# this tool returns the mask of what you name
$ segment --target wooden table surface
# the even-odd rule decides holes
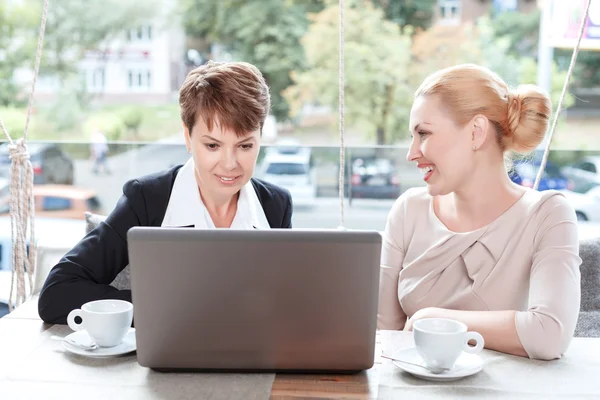
[[[414,345],[411,332],[379,331],[377,334],[374,365],[371,369],[356,374],[336,375],[277,373],[271,385],[272,374],[256,380],[263,387],[251,399],[261,399],[270,395],[270,399],[364,399],[387,398],[427,399],[468,398],[486,399],[509,398],[533,399],[568,398],[600,399],[600,338],[574,338],[569,349],[561,359],[552,361],[531,360],[487,350],[480,354],[485,368],[477,374],[454,382],[429,382],[405,373],[381,356]],[[69,360],[48,337],[53,333],[66,334],[71,331],[63,325],[55,326],[43,323],[37,314],[37,299],[34,298],[0,320],[0,399],[4,399],[2,392],[7,391],[11,400],[41,396],[45,399],[96,398],[103,400],[114,396],[135,399],[196,398],[197,391],[206,390],[206,385],[214,384],[207,393],[212,400],[236,396],[226,391],[233,384],[243,392],[251,385],[250,374],[240,374],[236,379],[220,374],[225,383],[209,375],[185,374],[161,375],[151,374],[137,364],[135,355],[119,360],[114,359],[103,365]],[[187,389],[186,395],[175,391]]]

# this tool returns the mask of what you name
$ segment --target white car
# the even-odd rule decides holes
[[[571,206],[575,209],[578,221],[583,221],[600,222],[600,187],[595,187],[584,193],[579,193],[567,190],[560,191],[565,195]]]
[[[581,193],[586,192],[591,188],[600,185],[600,156],[589,156],[581,158],[581,160],[573,164],[561,168],[561,174],[573,182],[576,190]]]
[[[300,206],[311,207],[315,205],[317,193],[317,188],[314,169],[312,167],[310,148],[294,147],[286,143],[286,146],[278,148],[269,148],[262,164],[261,173],[261,178],[266,181],[285,188],[289,190],[291,194],[294,206]]]

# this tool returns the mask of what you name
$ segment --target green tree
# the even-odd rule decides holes
[[[260,69],[270,87],[272,96],[272,113],[281,120],[288,117],[289,106],[280,93],[292,84],[290,75],[292,71],[299,71],[305,69],[305,59],[300,39],[305,33],[309,23],[307,12],[318,10],[322,7],[321,1],[264,0],[260,1],[230,0],[181,0],[184,12],[184,21],[187,34],[192,37],[207,40],[211,43],[225,45],[235,58],[254,64]]]
[[[535,11],[530,13],[512,12],[505,12],[498,15],[491,19],[492,30],[495,37],[502,38],[506,38],[509,42],[508,53],[514,56],[523,56],[536,58],[539,41],[540,15],[540,11]],[[573,78],[571,85],[576,88],[587,88],[600,86],[600,52],[582,50],[579,52]],[[570,62],[572,54],[572,49],[555,49],[555,60],[560,67],[560,70],[566,70]]]
[[[30,30],[39,24],[39,16],[23,5],[15,3],[0,2],[0,106],[19,105],[27,100],[22,96],[19,96],[20,88],[14,78],[14,71],[25,65],[34,65],[28,62],[34,55],[34,48],[31,41],[28,40]]]
[[[139,129],[143,121],[143,111],[141,107],[135,106],[131,106],[122,110],[121,114],[121,118],[125,127],[129,131],[131,131],[136,139],[138,139]]]
[[[385,18],[396,23],[402,28],[409,26],[413,27],[416,31],[426,29],[430,27],[433,19],[434,13],[438,0],[373,0],[374,5],[384,10]]]
[[[458,64],[467,63],[481,63],[481,51],[477,37],[477,30],[472,25],[459,25],[455,26],[435,25],[429,29],[419,32],[413,36],[411,52],[411,61],[408,72],[411,86],[415,88],[419,86],[424,79],[430,74],[438,70]]]
[[[486,18],[485,20],[490,26],[494,36],[500,38],[505,38],[509,43],[507,51],[514,56],[521,56],[536,57],[538,48],[539,38],[540,14],[539,9],[530,13],[514,12],[502,12],[490,19]]]
[[[377,144],[389,144],[404,136],[407,131],[407,119],[412,98],[406,78],[406,72],[410,59],[410,35],[401,33],[398,25],[385,19],[383,11],[376,8],[369,2],[359,8],[348,7],[345,11],[345,110],[348,123],[363,129],[376,139]],[[332,5],[313,17],[313,22],[302,41],[306,54],[309,68],[305,71],[293,74],[295,85],[285,90],[285,96],[292,105],[292,112],[296,115],[304,104],[317,102],[329,106],[335,110],[338,106],[338,13],[339,9],[337,5]]]
[[[481,56],[483,64],[501,75],[509,85],[514,86],[521,84],[535,84],[537,80],[537,63],[532,49],[527,50],[526,46],[519,47],[519,43],[531,42],[536,36],[532,34],[526,35],[533,27],[532,20],[526,15],[515,19],[522,21],[511,25],[515,30],[500,27],[495,23],[490,23],[487,18],[483,18],[478,21],[478,37],[479,45],[482,50]],[[553,106],[557,106],[565,79],[567,74],[565,70],[560,69],[557,62],[553,62],[550,95]],[[574,98],[568,92],[563,103],[564,108],[568,107],[574,103]],[[519,42],[514,30],[519,31],[519,27],[523,28],[520,32],[524,35],[523,40]],[[518,13],[506,13],[511,20]]]
[[[435,26],[413,37],[412,56],[413,61],[410,66],[410,79],[414,87],[418,86],[426,76],[439,69],[462,63],[474,63],[488,68],[500,75],[512,88],[520,84],[535,84],[537,75],[537,63],[533,57],[515,51],[511,35],[502,36],[494,30],[494,24],[490,22],[488,18],[482,17],[475,26],[466,25],[460,26]],[[560,71],[556,62],[553,66],[550,98],[555,108],[558,102],[566,75],[566,71]],[[567,107],[574,103],[573,95],[568,94],[562,107]]]

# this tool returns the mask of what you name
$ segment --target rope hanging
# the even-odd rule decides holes
[[[573,52],[570,64],[559,101],[557,106],[547,144],[545,148],[539,171],[538,172],[533,188],[534,190],[538,189],[547,161],[551,144],[555,131],[557,125],[558,117],[561,111],[562,106],[574,68],[587,21],[592,0],[588,0],[585,12],[581,23],[580,30],[577,42]]]
[[[339,83],[338,87],[339,93],[339,126],[340,148],[339,181],[340,218],[340,229],[344,229],[344,199],[345,171],[344,122],[344,87],[345,83],[344,68],[344,0],[339,0]]]
[[[23,138],[13,141],[0,118],[0,128],[9,142],[8,149],[11,162],[10,203],[11,232],[12,242],[12,264],[11,283],[9,299],[9,312],[26,300],[27,294],[25,275],[27,273],[29,288],[33,287],[33,274],[35,270],[36,252],[36,246],[34,225],[35,213],[33,191],[33,169],[27,147],[27,135],[31,114],[36,83],[39,71],[49,0],[44,0],[44,5],[37,47],[34,73],[32,87],[29,96],[29,101]],[[30,232],[29,247],[27,243],[27,229],[29,223]],[[16,298],[12,299],[16,285]]]

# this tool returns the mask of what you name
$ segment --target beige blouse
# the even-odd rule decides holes
[[[378,318],[378,329],[402,329],[407,319],[420,309],[430,307],[463,310],[516,310],[516,329],[521,342],[530,357],[545,359],[558,358],[567,349],[574,332],[580,305],[580,264],[577,219],[574,211],[560,192],[528,190],[516,203],[492,223],[472,232],[456,233],[447,229],[434,213],[432,198],[424,188],[414,188],[405,192],[395,203],[390,212],[383,237]]]

